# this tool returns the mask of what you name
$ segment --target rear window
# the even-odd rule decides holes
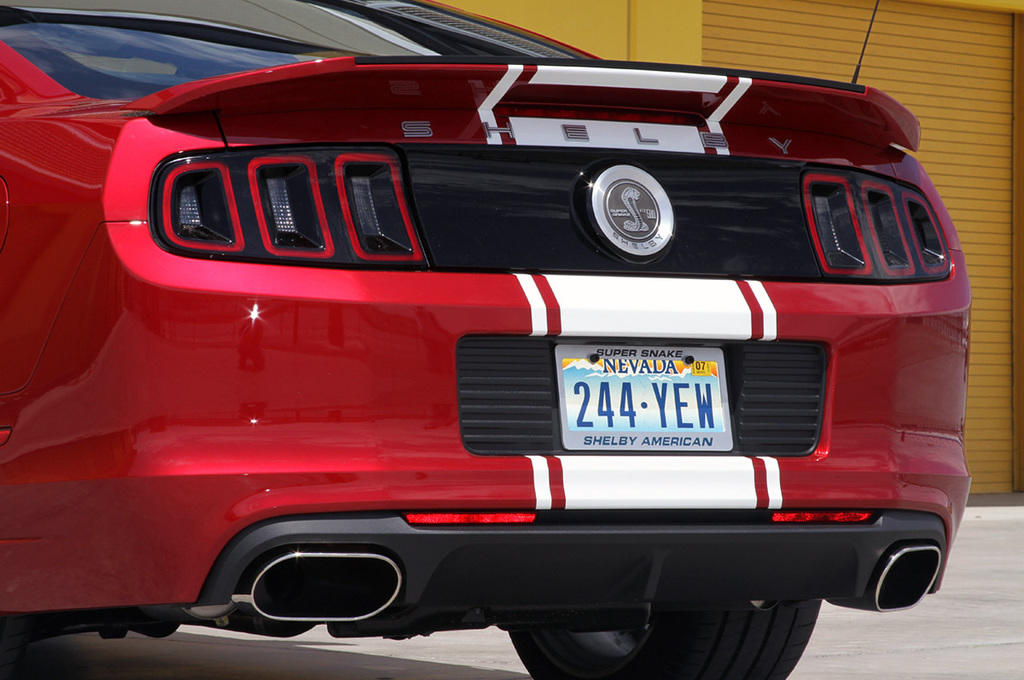
[[[203,78],[309,60],[346,56],[520,56],[565,58],[583,56],[569,48],[499,25],[426,3],[392,0],[110,0],[101,3],[85,0],[29,0],[14,7],[0,7],[0,40],[20,53],[64,87],[83,96],[101,99],[135,99],[165,88]]]

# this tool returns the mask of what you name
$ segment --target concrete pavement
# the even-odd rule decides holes
[[[1024,677],[1024,494],[972,499],[953,553],[942,591],[910,611],[882,615],[824,606],[812,642],[791,680],[1019,680]],[[267,640],[190,627],[163,641],[132,636],[122,641],[104,641],[93,635],[72,636],[32,645],[19,677],[23,680],[167,680],[184,678],[203,680],[521,680],[527,677],[504,633],[494,630],[440,634],[408,641],[366,640],[333,640],[322,627],[291,640]]]

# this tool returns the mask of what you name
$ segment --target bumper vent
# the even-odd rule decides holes
[[[748,343],[728,355],[739,359],[740,380],[729,382],[740,387],[735,391],[734,418],[737,447],[742,452],[778,454],[808,453],[817,445],[824,399],[825,355],[819,347],[812,345],[788,344],[771,345]],[[737,359],[733,358],[732,365],[727,362],[726,370],[736,374]]]
[[[458,377],[460,417],[463,441],[469,451],[479,454],[568,454],[561,446],[553,341],[511,337],[474,337],[461,340],[458,351]],[[806,455],[814,450],[819,439],[824,400],[826,360],[823,349],[815,345],[791,343],[739,343],[723,345],[730,393],[736,455]]]
[[[534,452],[553,452],[560,439],[556,399],[557,391],[554,372],[553,343],[543,340],[512,338],[467,338],[460,342],[458,350],[458,380],[460,415],[464,445],[474,453],[492,454]]]

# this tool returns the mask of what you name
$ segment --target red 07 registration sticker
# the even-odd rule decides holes
[[[731,451],[733,444],[724,356],[720,348],[610,345],[558,345],[555,351],[563,447],[570,451],[613,451],[617,450],[692,453]]]

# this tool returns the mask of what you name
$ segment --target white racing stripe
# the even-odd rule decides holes
[[[747,457],[669,456],[560,456],[567,509],[752,509],[758,507],[753,461]]]
[[[752,312],[736,282],[725,280],[673,279],[553,275],[545,276],[559,304],[562,336],[647,337],[734,340],[750,339],[752,331]],[[567,509],[756,509],[758,496],[754,459],[743,456],[664,456],[652,455],[606,456],[570,455],[558,457],[562,471],[562,483]],[[532,335],[547,334],[547,307],[533,276],[516,274],[531,307]],[[538,510],[551,509],[559,489],[552,489],[548,460],[541,456],[530,456]],[[782,508],[783,496],[779,463],[776,458],[760,457],[765,467],[768,508]],[[765,340],[775,339],[777,332],[776,311],[762,283],[749,282],[763,313]]]
[[[761,457],[766,467],[767,481],[767,488],[769,500],[768,509],[781,509],[783,502],[783,496],[781,482],[781,477],[779,464],[777,458]]]
[[[531,307],[532,330],[531,335],[538,336],[546,335],[548,331],[547,324],[547,310],[542,296],[532,276],[527,274],[515,274]]]
[[[751,78],[740,78],[736,88],[731,92],[707,119],[707,125],[709,132],[720,134],[724,134],[721,125],[722,120],[742,97],[750,87],[752,83]],[[730,150],[727,148],[716,148],[717,155],[730,155]]]
[[[752,85],[752,79],[745,77],[741,77],[736,87],[723,101],[708,118],[708,123],[720,123]]]
[[[747,281],[761,309],[763,317],[763,335],[762,340],[767,341],[776,340],[778,331],[777,326],[777,313],[773,303],[767,291],[762,283],[758,281]]]
[[[537,510],[548,510],[552,508],[552,495],[551,491],[549,470],[547,460],[541,456],[527,456],[533,467],[533,475]]]
[[[733,340],[749,339],[752,334],[752,313],[737,284],[728,280],[719,280],[551,275],[546,277],[554,293],[560,308],[562,334],[646,338],[652,337]]]
[[[549,66],[541,65],[530,81],[531,84],[542,85],[605,87],[613,88],[655,90],[681,92],[718,93],[728,83],[728,77],[720,75],[667,72],[633,69],[601,68],[565,66]]]
[[[480,106],[478,112],[481,122],[485,128],[493,128],[498,127],[492,110],[510,90],[525,68],[521,65],[509,65],[506,73],[499,81]],[[492,134],[487,136],[487,143],[499,145],[503,143],[501,134]]]

